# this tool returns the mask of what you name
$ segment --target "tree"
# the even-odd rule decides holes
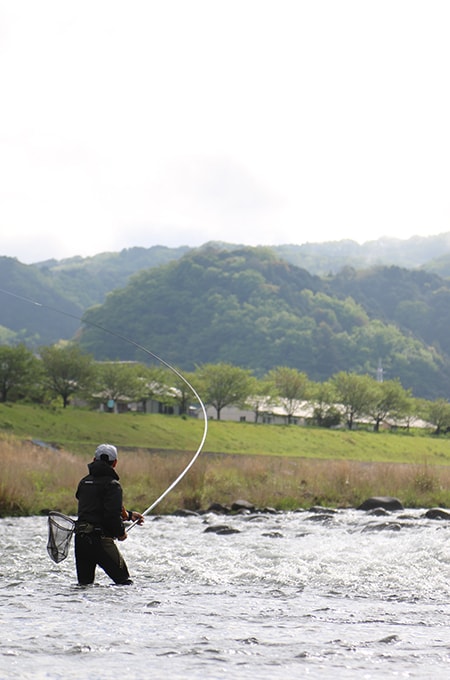
[[[147,401],[154,400],[170,406],[173,402],[173,390],[169,387],[166,379],[167,375],[165,369],[158,365],[146,366],[139,364],[139,377],[140,385],[139,394],[137,400],[141,401],[145,413],[147,406]]]
[[[93,374],[93,361],[90,355],[83,354],[79,348],[73,345],[67,344],[68,345],[44,347],[40,348],[40,354],[48,386],[53,394],[62,398],[63,402],[63,407],[66,408],[72,395],[86,387]]]
[[[170,393],[173,401],[179,406],[180,415],[187,414],[190,403],[197,400],[192,390],[185,381],[178,375],[171,372],[168,377],[168,381],[172,385],[172,389]],[[193,384],[195,380],[195,373],[191,372],[181,371],[178,372],[191,384]]]
[[[266,413],[272,409],[276,402],[276,389],[272,380],[261,380],[252,376],[249,396],[246,401],[246,406],[253,411],[255,418],[254,422],[257,423],[260,415]]]
[[[96,365],[94,386],[97,399],[104,403],[113,402],[114,404],[120,399],[126,402],[139,401],[142,397],[142,392],[143,388],[141,376],[142,372],[137,364],[125,362],[103,362]]]
[[[220,420],[221,410],[226,406],[243,404],[249,395],[251,387],[251,375],[249,370],[223,363],[217,364],[205,364],[198,368],[196,372],[196,379],[199,385],[199,393],[205,402],[216,408],[217,420]]]
[[[15,347],[4,346],[0,346],[0,402],[5,402],[12,397],[16,398],[29,397],[36,392],[36,386],[39,382],[40,374],[39,375],[40,364],[31,351],[21,344]]]
[[[371,376],[348,373],[343,371],[336,374],[332,377],[331,382],[336,390],[338,401],[344,406],[348,429],[353,429],[354,419],[360,416],[367,415],[374,398],[374,385],[378,384]]]
[[[389,416],[392,418],[399,418],[407,414],[408,406],[408,401],[410,397],[410,391],[406,391],[402,386],[398,380],[389,380],[380,383],[376,382],[374,386],[373,401],[368,405],[367,413],[374,419],[374,430],[378,432],[381,423]]]
[[[313,403],[313,415],[314,423],[320,427],[330,427],[339,425],[341,418],[341,414],[336,404],[337,399],[335,387],[330,381],[321,383],[317,383],[312,386],[312,391],[311,396]]]
[[[428,413],[428,408],[424,409],[424,403],[428,403],[426,401],[412,396],[409,396],[406,401],[401,418],[403,424],[407,431],[419,420],[426,420]]]
[[[306,374],[295,369],[283,366],[270,370],[266,377],[275,385],[278,397],[278,402],[282,405],[285,410],[288,424],[290,424],[293,416],[299,407],[301,402],[308,399],[311,388],[311,383]]]
[[[428,411],[428,420],[436,427],[435,434],[438,435],[444,430],[450,429],[450,404],[445,398],[439,398],[430,403]]]

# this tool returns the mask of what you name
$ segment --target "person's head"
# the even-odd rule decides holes
[[[102,444],[97,447],[95,453],[94,460],[101,460],[105,462],[114,467],[117,463],[118,455],[117,450],[115,446],[110,444]]]

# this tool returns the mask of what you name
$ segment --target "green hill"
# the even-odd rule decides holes
[[[119,252],[104,252],[88,258],[76,257],[59,261],[55,260],[40,262],[35,265],[53,286],[83,309],[103,301],[106,295],[114,289],[123,287],[128,281],[130,276],[141,270],[159,266],[180,258],[184,254],[190,250],[187,246],[172,248],[161,246],[154,246],[148,249],[139,247],[124,249]]]
[[[99,358],[128,359],[136,357],[135,346],[93,327],[92,323],[129,338],[186,370],[202,363],[224,361],[251,369],[260,376],[276,365],[289,365],[306,372],[313,380],[322,381],[340,369],[375,375],[380,361],[386,378],[400,378],[403,386],[426,398],[447,397],[450,374],[450,281],[425,268],[424,261],[445,266],[449,234],[424,239],[416,237],[407,241],[383,239],[361,245],[348,241],[320,244],[288,245],[269,248],[243,248],[234,244],[212,243],[195,250],[190,248],[135,248],[83,258],[24,265],[12,258],[0,258],[0,287],[14,295],[1,294],[0,342],[8,345],[23,341],[31,348],[81,336],[82,346]],[[409,262],[414,269],[391,265],[367,266],[376,261]],[[91,325],[80,334],[81,316]],[[30,304],[21,298],[37,300],[39,305]],[[300,267],[292,262],[309,264]],[[360,267],[348,266],[358,262]]]
[[[260,376],[276,365],[289,365],[307,373],[312,380],[322,381],[341,370],[375,375],[380,359],[388,378],[399,378],[404,388],[411,388],[416,396],[430,398],[447,394],[450,369],[448,342],[442,333],[443,326],[450,323],[446,310],[439,318],[442,303],[450,293],[450,285],[435,275],[392,267],[358,272],[348,269],[336,276],[323,279],[278,259],[268,248],[248,248],[230,251],[211,248],[192,251],[179,260],[135,275],[125,288],[112,292],[102,305],[87,311],[84,317],[86,325],[80,338],[81,347],[99,359],[144,360],[133,344],[124,342],[120,336],[125,336],[185,370],[192,370],[198,364],[221,361],[248,368]],[[111,329],[115,335],[105,334],[101,328]]]
[[[62,293],[55,289],[47,277],[34,266],[22,264],[13,258],[0,257],[0,289],[13,292],[14,296],[7,295],[0,290],[0,342],[4,343],[21,341],[33,348],[40,345],[51,344],[61,338],[72,338],[80,323],[69,315],[80,316],[82,312],[82,307],[70,300]],[[65,314],[56,313],[48,307],[64,310]],[[38,301],[40,305],[31,304],[25,300],[30,299]]]

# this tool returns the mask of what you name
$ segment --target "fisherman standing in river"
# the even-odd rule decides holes
[[[96,566],[100,566],[116,584],[127,585],[132,583],[126,563],[114,540],[124,541],[127,537],[124,522],[126,520],[142,524],[145,518],[138,512],[126,511],[123,505],[122,490],[116,468],[118,456],[116,447],[110,444],[102,444],[96,448],[94,459],[88,466],[89,474],[80,480],[76,494],[78,501],[78,518],[75,529],[75,557],[78,582],[81,586],[94,583]]]

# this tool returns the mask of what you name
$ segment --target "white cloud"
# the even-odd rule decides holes
[[[446,84],[450,50],[447,34],[450,5],[443,1],[400,0],[369,3],[358,0],[277,0],[189,0],[80,1],[74,4],[48,0],[0,0],[0,85],[3,103],[0,112],[0,255],[13,255],[24,261],[89,254],[133,245],[197,245],[211,239],[256,244],[351,238],[361,241],[386,234],[406,238],[414,234],[434,234],[449,230],[450,95]]]

